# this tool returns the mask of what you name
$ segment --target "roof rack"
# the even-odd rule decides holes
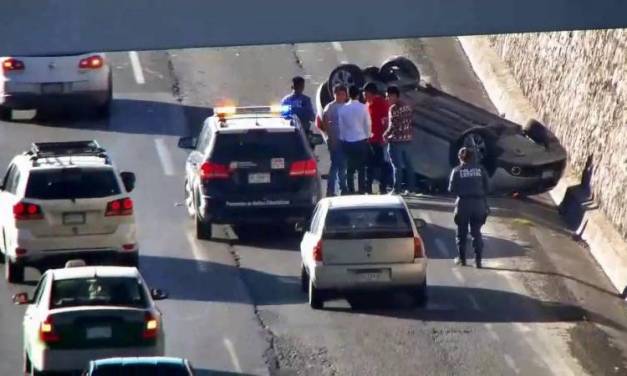
[[[103,158],[109,163],[109,158],[105,149],[100,146],[94,139],[90,141],[51,142],[32,143],[31,147],[27,154],[30,155],[32,160],[43,158],[65,157],[74,156],[93,156]]]

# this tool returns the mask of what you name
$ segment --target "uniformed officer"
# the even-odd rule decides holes
[[[457,226],[457,236],[458,256],[454,262],[459,265],[466,265],[466,246],[469,227],[473,240],[473,246],[475,253],[476,267],[481,269],[481,259],[483,247],[481,228],[485,223],[490,210],[486,198],[489,191],[487,172],[482,166],[473,161],[473,149],[462,147],[457,154],[461,164],[454,168],[450,176],[449,191],[457,196],[454,220]]]

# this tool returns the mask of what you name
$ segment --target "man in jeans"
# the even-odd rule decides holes
[[[393,194],[401,194],[403,181],[406,183],[406,190],[415,192],[415,174],[411,158],[411,143],[413,136],[413,112],[411,108],[400,99],[400,92],[398,88],[394,86],[389,86],[387,90],[387,97],[390,104],[389,117],[389,125],[383,136],[389,143],[390,156],[393,164],[395,179]],[[405,170],[406,180],[404,181],[402,177],[403,168]],[[409,192],[403,192],[404,195]]]
[[[367,158],[369,153],[369,147],[368,140],[371,135],[371,119],[365,104],[359,102],[360,89],[352,85],[349,89],[350,101],[340,108],[339,113],[340,137],[344,154],[347,160],[347,188],[349,193],[354,193],[357,191],[361,194],[366,193],[366,181],[365,174]],[[354,184],[354,176],[357,171],[358,177],[358,189],[356,190]]]
[[[345,158],[344,157],[340,138],[339,109],[346,103],[348,96],[346,87],[342,85],[337,85],[333,88],[334,96],[334,100],[326,105],[323,111],[321,121],[321,130],[327,137],[327,145],[329,150],[331,162],[327,182],[327,190],[326,197],[338,195],[337,188],[339,182],[339,194],[345,194],[347,191]]]
[[[383,138],[383,134],[388,126],[388,122],[389,104],[379,91],[375,83],[371,82],[364,87],[364,95],[366,102],[367,108],[371,118],[372,128],[372,135],[369,141],[371,151],[367,165],[367,192],[372,194],[374,179],[378,180],[379,184],[379,193],[387,193],[388,185],[392,186],[391,177],[392,176],[390,163],[386,162],[385,153],[386,142]]]

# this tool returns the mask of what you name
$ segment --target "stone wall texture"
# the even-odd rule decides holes
[[[592,156],[592,175],[591,184],[594,198],[605,214],[625,238],[627,238],[627,30],[583,31],[490,36],[490,43],[511,68],[523,91],[533,104],[542,121],[558,136],[569,152],[569,162],[573,172],[581,176],[587,160]]]

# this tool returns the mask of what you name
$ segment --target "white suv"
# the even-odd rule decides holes
[[[119,173],[103,149],[94,141],[34,143],[31,150],[15,157],[11,162],[0,188],[0,259],[5,262],[5,275],[9,282],[23,282],[25,266],[33,266],[41,270],[56,265],[61,265],[68,259],[80,258],[87,261],[114,258],[126,264],[136,266],[138,262],[138,246],[136,238],[136,227],[133,212],[133,202],[129,196],[134,187],[135,177],[133,173],[125,172]]]

